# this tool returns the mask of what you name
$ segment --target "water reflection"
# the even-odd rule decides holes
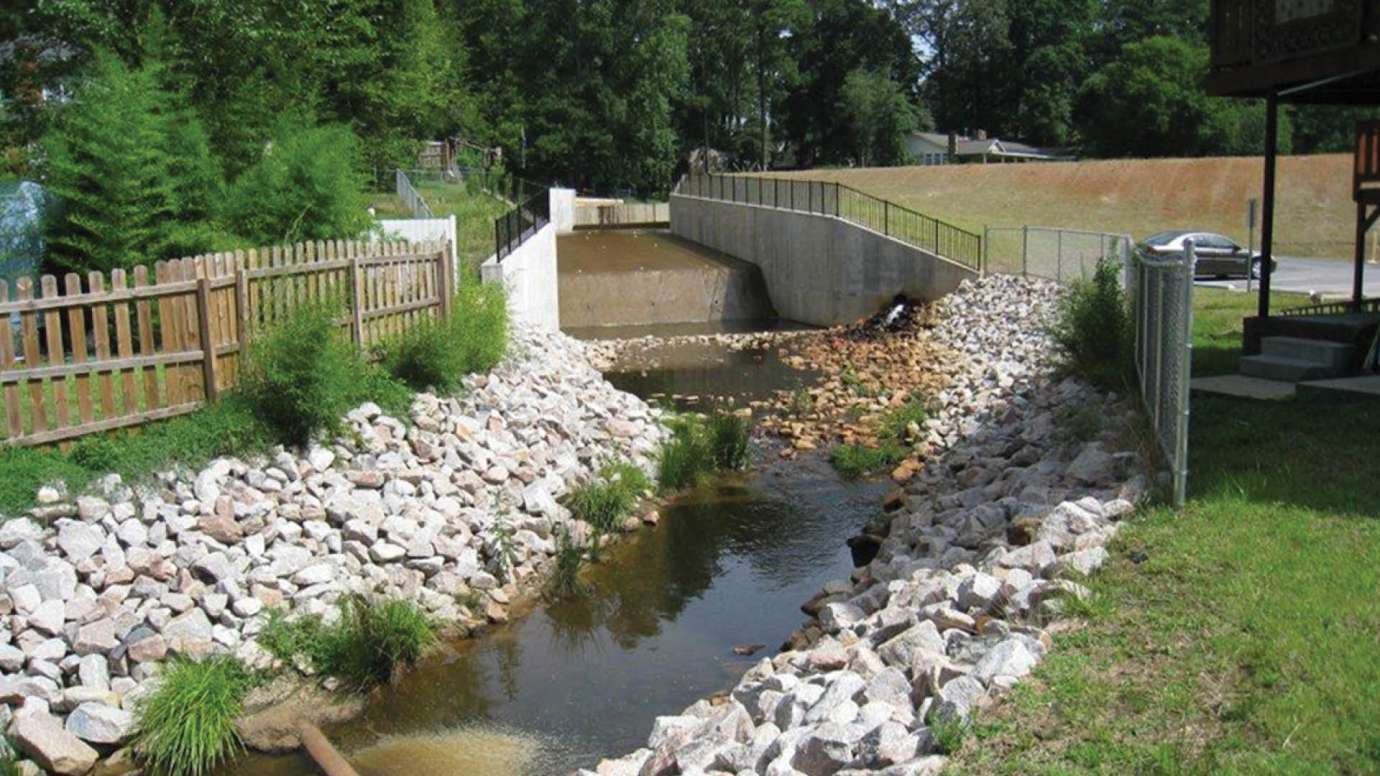
[[[618,389],[654,399],[667,399],[679,409],[693,409],[731,402],[740,406],[748,402],[773,398],[777,391],[792,391],[812,385],[819,376],[814,372],[796,369],[783,362],[775,348],[757,348],[733,351],[717,345],[692,343],[664,347],[637,355],[634,361],[606,374],[606,378]]]
[[[885,485],[843,483],[822,461],[806,459],[784,468],[770,467],[747,479],[720,482],[664,509],[662,525],[606,552],[605,562],[587,572],[589,596],[559,601],[483,638],[449,646],[372,701],[364,717],[326,732],[345,752],[358,751],[407,734],[495,729],[540,735],[521,760],[497,769],[490,761],[480,770],[456,764],[452,776],[564,772],[643,745],[652,716],[676,712],[702,696],[727,688],[754,659],[733,656],[732,646],[747,643],[779,644],[802,619],[797,607],[826,580],[846,576],[852,568],[842,538],[868,520]],[[239,773],[310,774],[299,758],[246,760]],[[400,756],[397,763],[370,761],[370,776],[416,774]]]

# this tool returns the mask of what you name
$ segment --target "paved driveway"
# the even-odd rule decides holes
[[[1330,297],[1344,296],[1349,297],[1352,291],[1354,263],[1349,260],[1343,260],[1279,257],[1277,267],[1272,277],[1272,289],[1278,291],[1293,291],[1307,293],[1316,291]],[[1366,264],[1364,278],[1364,289],[1366,297],[1380,297],[1380,264]],[[1245,290],[1247,281],[1243,278],[1232,278],[1227,280],[1201,279],[1197,283],[1202,286]],[[1256,284],[1252,282],[1252,289],[1257,288]]]

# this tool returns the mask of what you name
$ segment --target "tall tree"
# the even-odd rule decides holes
[[[896,164],[905,160],[906,152],[905,138],[920,124],[919,112],[894,80],[882,74],[859,69],[848,74],[841,91],[838,112],[847,119],[852,132],[854,151],[852,159],[860,166]]]

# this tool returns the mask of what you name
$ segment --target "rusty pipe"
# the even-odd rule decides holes
[[[299,729],[302,747],[313,760],[325,776],[359,776],[358,772],[349,763],[336,749],[315,724],[303,723]]]

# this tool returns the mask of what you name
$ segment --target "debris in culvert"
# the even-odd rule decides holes
[[[870,339],[884,335],[913,331],[919,323],[924,307],[920,302],[911,299],[903,294],[897,294],[887,307],[879,311],[870,317],[848,328],[846,337]]]

